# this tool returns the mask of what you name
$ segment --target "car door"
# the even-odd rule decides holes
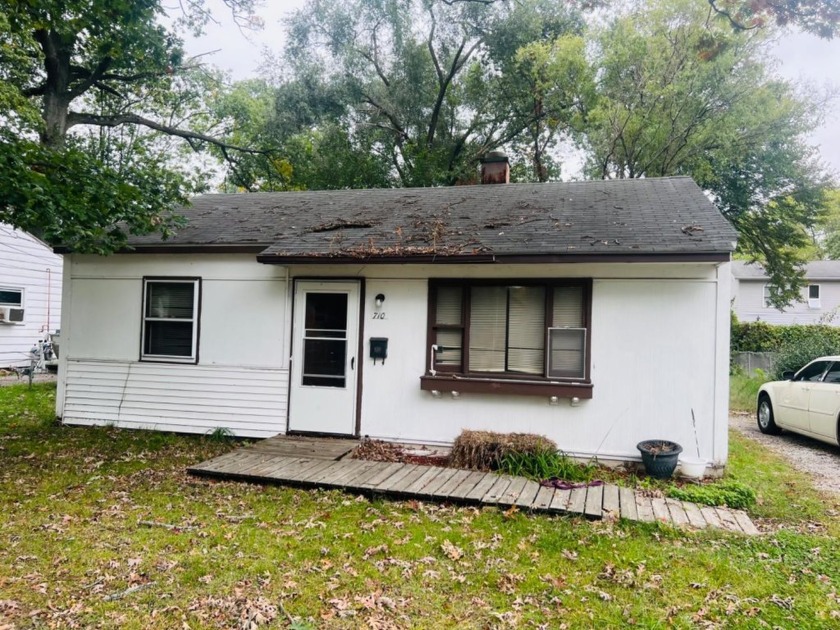
[[[837,435],[837,421],[840,410],[840,362],[833,362],[820,381],[812,383],[809,400],[809,410],[810,432],[825,437],[836,439]]]
[[[777,422],[784,427],[794,430],[798,429],[810,432],[809,405],[810,394],[815,383],[821,380],[823,375],[831,362],[827,361],[814,361],[797,372],[793,379],[779,388],[779,398],[776,405],[778,412]]]

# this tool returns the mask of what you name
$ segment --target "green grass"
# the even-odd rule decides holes
[[[756,399],[758,391],[761,385],[769,380],[769,376],[761,370],[755,370],[751,375],[742,370],[739,370],[730,376],[730,410],[735,411],[739,411],[754,412],[756,408]]]
[[[52,419],[53,389],[49,386],[0,388],[0,627],[201,628],[275,627],[320,628],[399,627],[432,628],[546,627],[751,627],[820,628],[837,624],[840,553],[837,502],[819,494],[783,462],[733,433],[729,477],[754,488],[759,499],[751,512],[773,528],[756,539],[719,532],[691,533],[656,524],[616,523],[420,503],[372,500],[338,493],[204,480],[186,476],[184,467],[235,447],[235,442],[154,433],[58,426]],[[145,521],[178,527],[145,526]]]

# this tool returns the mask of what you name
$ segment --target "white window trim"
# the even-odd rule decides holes
[[[770,295],[769,287],[769,283],[765,283],[763,286],[762,296],[763,294],[763,304],[764,308],[774,308],[769,301]]]
[[[199,278],[143,278],[143,292],[141,326],[141,338],[140,357],[142,361],[154,362],[194,364],[198,363],[198,342],[199,314],[201,283]],[[159,283],[182,284],[194,283],[193,300],[193,317],[189,319],[179,317],[176,321],[192,323],[192,351],[190,356],[147,354],[144,350],[146,346],[146,322],[163,321],[171,321],[171,318],[150,317],[146,316],[147,309],[148,289],[149,284],[159,284]]]
[[[810,284],[806,286],[806,291],[808,307],[812,309],[821,309],[821,284]],[[814,298],[810,298],[811,292],[811,287],[817,287],[817,291],[818,297]]]

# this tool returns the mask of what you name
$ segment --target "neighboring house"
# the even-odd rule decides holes
[[[779,311],[769,303],[769,279],[761,266],[757,264],[748,264],[742,261],[733,261],[731,266],[733,279],[732,286],[732,307],[739,321],[748,322],[761,321],[771,324],[825,324],[840,326],[840,261],[816,261],[807,263],[805,270],[806,285],[802,290],[800,300]]]
[[[29,365],[29,352],[47,333],[54,332],[59,325],[61,313],[62,256],[52,253],[51,248],[33,236],[0,223],[0,368]]]
[[[560,183],[463,186],[444,188],[265,193],[199,196],[183,213],[189,223],[173,238],[130,237],[134,251],[105,258],[71,253],[66,257],[61,362],[57,412],[67,424],[101,424],[200,433],[223,427],[240,436],[265,437],[287,432],[361,436],[413,443],[448,444],[464,429],[543,433],[572,455],[620,461],[637,460],[636,442],[651,438],[673,439],[718,466],[727,458],[730,261],[736,233],[690,178],[674,178]]]

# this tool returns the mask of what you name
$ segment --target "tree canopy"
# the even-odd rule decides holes
[[[152,139],[135,134],[129,141],[122,131],[111,135],[106,130],[133,126],[182,139],[196,149],[211,144],[228,153],[233,147],[206,131],[213,126],[201,114],[200,101],[208,92],[207,77],[194,62],[185,58],[182,45],[174,30],[162,27],[163,11],[160,0],[12,0],[0,9],[0,172],[0,219],[55,243],[61,242],[80,251],[108,252],[123,245],[127,233],[159,230],[165,234],[178,223],[172,211],[200,183],[188,169],[175,167],[169,153],[155,148]],[[209,16],[202,4],[197,1],[187,3],[180,22],[198,31]],[[236,15],[246,15],[251,9],[251,0],[225,0]]]

